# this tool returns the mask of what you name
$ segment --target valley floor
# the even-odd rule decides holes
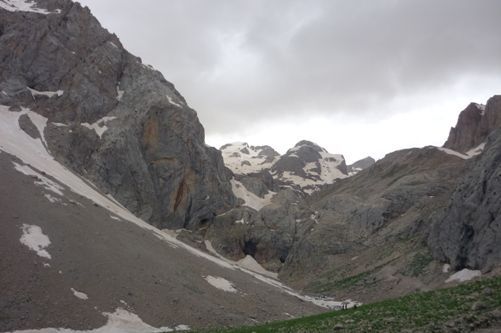
[[[271,323],[259,326],[230,329],[208,330],[203,333],[246,333],[285,332],[446,332],[476,332],[481,333],[501,332],[501,276],[477,281],[445,289],[413,294],[399,298],[361,306],[357,308],[332,312],[280,322]]]

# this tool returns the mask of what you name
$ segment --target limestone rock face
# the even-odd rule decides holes
[[[484,143],[490,133],[495,129],[501,127],[501,95],[495,95],[487,101],[486,105],[471,103],[466,109],[462,111],[455,127],[451,128],[449,136],[443,147],[455,150],[459,152],[466,153],[470,150],[475,148]]]
[[[444,261],[450,262],[453,268],[460,269],[467,267],[476,269],[489,270],[495,266],[501,264],[501,245],[500,241],[501,235],[501,129],[497,129],[489,137],[484,152],[478,157],[468,162],[468,172],[462,179],[451,198],[448,207],[436,219],[434,227],[430,235],[429,244],[437,257]]]
[[[235,202],[229,181],[231,174],[225,167],[219,151],[205,145],[203,128],[195,112],[171,83],[158,72],[125,50],[117,37],[105,30],[86,8],[82,8],[80,4],[64,0],[45,0],[33,4],[34,11],[0,10],[0,104],[31,109],[49,120],[44,135],[51,153],[59,160],[94,183],[136,214],[160,227],[193,228],[212,220],[215,215],[231,208]],[[44,7],[42,14],[35,11]]]

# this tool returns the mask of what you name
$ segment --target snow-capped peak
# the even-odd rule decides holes
[[[0,0],[0,8],[4,9],[11,12],[30,12],[47,15],[53,13],[60,13],[62,10],[58,9],[53,12],[48,11],[47,9],[39,8],[38,7],[36,2],[32,0]]]
[[[246,143],[240,142],[236,142],[234,143],[226,144],[220,148],[226,166],[236,174],[245,174],[254,173],[270,169],[279,158],[280,156],[274,149],[268,146],[252,146]]]

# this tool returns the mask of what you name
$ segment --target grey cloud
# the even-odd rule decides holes
[[[501,73],[501,0],[406,0],[342,1],[320,0],[312,1],[268,0],[169,0],[124,1],[116,0],[84,0],[106,27],[117,33],[127,48],[162,71],[168,80],[173,82],[197,110],[208,132],[223,133],[236,130],[259,120],[311,112],[327,113],[346,112],[363,116],[376,107],[385,112],[385,104],[396,96],[409,96],[417,92],[426,93],[473,76],[498,77]]]

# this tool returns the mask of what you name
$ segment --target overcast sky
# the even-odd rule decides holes
[[[492,95],[501,93],[501,0],[344,0],[149,0],[135,1],[113,0],[83,0],[106,28],[117,35],[128,50],[161,71],[178,89],[197,112],[206,130],[206,142],[215,146],[234,141],[245,141],[255,145],[269,144],[282,153],[302,139],[313,140],[333,153],[343,153],[349,162],[370,155],[379,159],[395,149],[443,144],[460,111],[471,101],[483,103]]]

